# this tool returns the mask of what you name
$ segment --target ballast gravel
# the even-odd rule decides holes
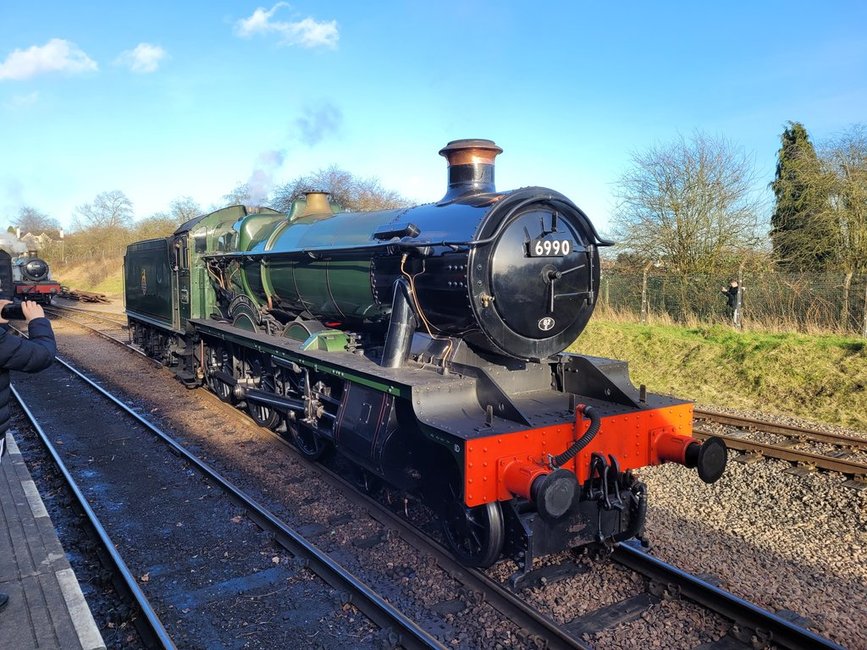
[[[647,533],[653,554],[690,572],[710,574],[719,579],[721,587],[770,611],[789,610],[809,620],[809,628],[849,648],[867,648],[867,491],[843,486],[846,477],[836,473],[816,472],[800,476],[789,473],[791,463],[771,459],[749,464],[737,463],[738,452],[729,452],[730,462],[723,477],[714,485],[705,485],[695,475],[671,464],[642,470],[641,477],[648,484],[649,502]]]

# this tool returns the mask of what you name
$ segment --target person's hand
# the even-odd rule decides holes
[[[32,301],[25,300],[21,303],[22,311],[28,323],[35,318],[45,317],[44,311],[41,305]]]
[[[12,302],[11,300],[0,300],[0,312],[2,312],[2,309],[5,305],[13,303]],[[4,324],[10,322],[0,316],[0,324]]]

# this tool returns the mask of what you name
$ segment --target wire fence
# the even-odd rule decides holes
[[[772,272],[734,274],[728,277],[704,275],[677,276],[652,269],[647,271],[627,273],[614,271],[603,272],[600,289],[599,306],[604,311],[631,316],[642,323],[651,318],[663,317],[679,323],[726,323],[745,328],[808,332],[829,332],[867,336],[867,275],[843,274],[787,274]],[[731,280],[738,280],[738,286],[730,303],[727,292]]]

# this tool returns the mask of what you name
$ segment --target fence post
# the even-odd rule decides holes
[[[647,290],[648,272],[652,265],[652,262],[648,262],[643,269],[642,281],[641,304],[641,309],[640,320],[641,324],[646,324],[648,312]]]
[[[867,338],[867,283],[865,283],[865,293],[864,300],[862,332],[862,337]]]
[[[849,302],[851,285],[853,274],[850,270],[845,276],[843,286],[843,295],[840,319],[840,327],[842,332],[845,333],[849,330]]]
[[[744,271],[745,261],[742,261],[738,270],[738,288],[735,308],[733,316],[733,325],[738,329],[742,329],[743,323],[743,302],[744,280]]]

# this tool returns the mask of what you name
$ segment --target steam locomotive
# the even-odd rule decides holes
[[[648,494],[633,469],[669,461],[696,468],[703,481],[713,482],[723,474],[727,456],[723,441],[713,438],[702,443],[691,437],[693,404],[633,387],[625,362],[562,352],[580,335],[594,310],[600,284],[599,247],[607,245],[584,213],[562,194],[539,186],[498,193],[494,185],[494,158],[503,150],[490,140],[458,140],[439,151],[448,160],[448,190],[438,202],[401,209],[360,213],[343,212],[321,192],[310,192],[286,213],[232,206],[189,221],[169,237],[130,244],[125,257],[125,300],[132,340],[148,354],[174,369],[178,378],[190,387],[206,385],[223,400],[246,410],[255,422],[290,437],[302,455],[314,460],[335,449],[366,473],[422,500],[437,515],[450,550],[466,565],[485,567],[507,554],[526,572],[537,557],[588,544],[612,544],[642,534]]]
[[[52,298],[60,293],[61,287],[60,283],[52,279],[48,263],[40,258],[36,257],[35,252],[12,259],[12,276],[15,298],[23,300],[30,300],[42,304],[51,304]]]

